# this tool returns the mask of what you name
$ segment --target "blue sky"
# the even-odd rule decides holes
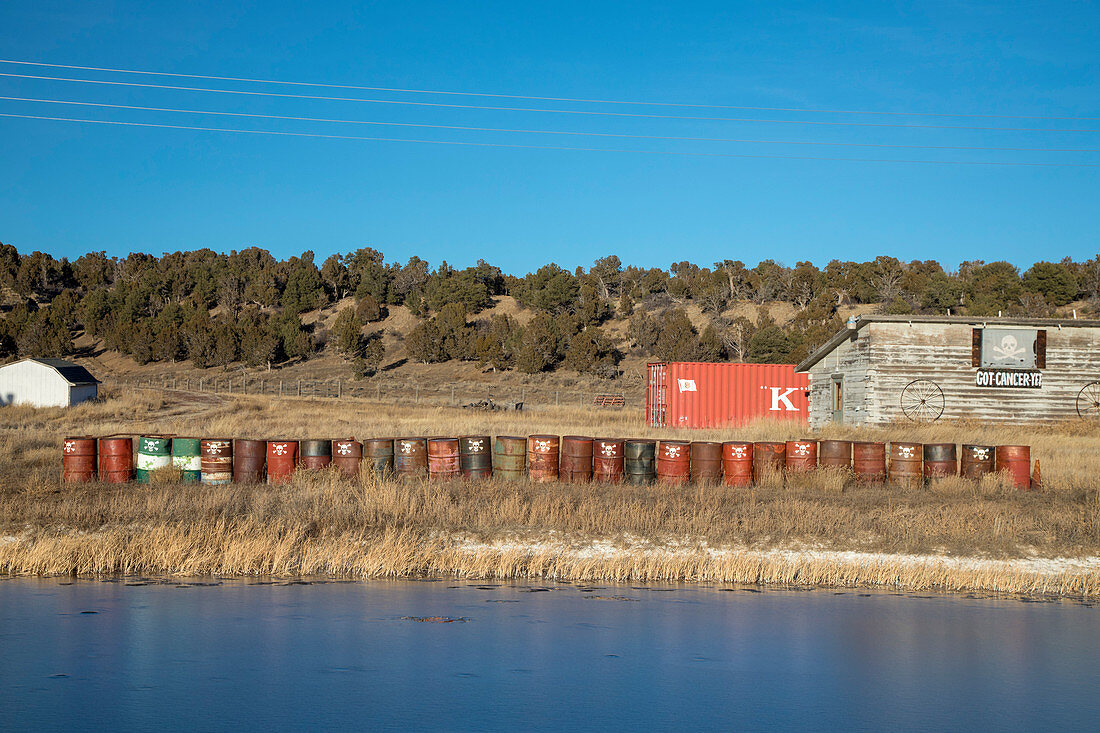
[[[326,139],[99,125],[0,117],[0,242],[68,257],[88,250],[161,252],[206,247],[224,251],[258,245],[282,257],[311,248],[319,257],[371,245],[400,262],[413,255],[463,266],[483,258],[519,275],[551,260],[570,268],[614,252],[626,263],[663,267],[684,259],[704,264],[726,258],[786,261],[874,258],[1010,261],[1025,266],[1038,259],[1089,258],[1100,252],[1100,132],[1054,132],[1100,129],[1100,7],[1095,3],[505,3],[61,2],[13,0],[0,6],[0,58],[88,66],[352,85],[579,98],[804,109],[1002,115],[1015,117],[932,117],[611,105],[322,89],[138,76],[0,64],[0,72],[316,95],[480,105],[779,120],[790,122],[734,122],[475,110],[203,93],[0,77],[0,96],[365,121],[646,135],[844,143],[1085,150],[1081,152],[949,150],[688,141],[486,132],[237,118],[0,100],[0,113],[338,135],[642,150],[662,153],[569,151]],[[712,154],[1094,164],[1089,167],[944,165],[716,156]],[[923,126],[809,125],[804,122],[885,123]],[[928,126],[1030,128],[1025,131],[942,129]]]

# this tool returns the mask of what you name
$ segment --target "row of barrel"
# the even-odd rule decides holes
[[[917,485],[930,479],[960,475],[974,480],[996,471],[1005,472],[1016,488],[1029,488],[1032,482],[1029,446],[961,445],[961,461],[956,444],[857,442],[838,440],[795,440],[783,442],[721,442],[637,439],[603,439],[579,436],[532,435],[527,437],[489,436],[295,440],[212,439],[166,436],[138,436],[136,462],[134,456],[134,436],[74,437],[64,440],[61,478],[66,481],[148,482],[155,471],[174,467],[183,481],[216,484],[234,482],[286,482],[297,469],[320,469],[333,465],[343,476],[358,476],[364,464],[372,472],[409,477],[530,479],[536,481],[661,483],[722,482],[731,486],[748,486],[770,475],[796,474],[823,468],[849,472],[863,482]]]

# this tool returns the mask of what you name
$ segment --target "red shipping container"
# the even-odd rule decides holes
[[[708,428],[737,425],[760,418],[790,420],[803,424],[808,423],[809,384],[808,373],[795,373],[795,365],[683,362],[649,363],[647,385],[647,424],[656,427]]]

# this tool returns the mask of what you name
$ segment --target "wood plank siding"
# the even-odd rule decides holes
[[[895,320],[879,321],[872,317],[836,336],[808,370],[811,384],[810,425],[815,428],[833,420],[835,378],[843,378],[843,408],[840,414],[845,425],[877,425],[904,418],[901,408],[901,391],[912,381],[925,378],[936,383],[945,394],[942,420],[975,419],[992,422],[1042,422],[1078,418],[1076,400],[1083,386],[1100,379],[1100,326],[1052,323],[1039,326],[1038,342],[1045,347],[1045,360],[1036,360],[1042,375],[1041,388],[978,387],[975,383],[975,329],[985,326],[981,319],[948,323]],[[1016,328],[1015,324],[997,322],[997,328]],[[1030,323],[1017,326],[1037,330]]]

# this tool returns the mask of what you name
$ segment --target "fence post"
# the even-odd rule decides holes
[[[556,389],[555,394],[555,406],[559,406],[559,393]]]
[[[204,382],[204,378],[200,378],[199,380],[198,391],[202,392],[203,390]]]
[[[342,381],[338,379],[337,382],[337,397],[338,399],[342,398]]]
[[[415,404],[419,404],[419,400],[420,388],[418,383],[416,386]]]
[[[381,402],[381,384],[380,382],[376,384],[377,394],[377,401]]]
[[[301,398],[302,392],[302,380],[300,379],[298,380],[297,381],[297,396]]]
[[[452,383],[451,390],[451,403],[450,401],[451,406],[455,406],[455,388],[453,384]]]

